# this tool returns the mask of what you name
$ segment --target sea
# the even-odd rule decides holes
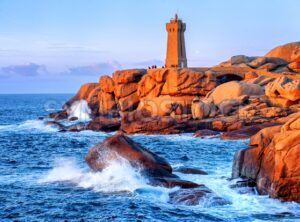
[[[224,205],[216,205],[210,201],[205,199],[195,206],[189,206],[182,204],[173,204],[169,202],[169,193],[179,188],[170,189],[150,186],[137,169],[132,168],[128,163],[115,161],[109,164],[107,168],[101,172],[92,172],[86,164],[85,159],[89,149],[115,133],[84,131],[76,133],[72,132],[61,132],[54,126],[48,125],[38,117],[45,117],[51,112],[59,110],[64,102],[73,95],[61,94],[42,94],[40,95],[0,95],[0,221],[118,221],[241,221],[300,221],[300,204],[294,203],[283,203],[278,200],[258,195],[254,189],[244,188],[235,189],[231,187],[236,181],[230,180],[234,155],[237,150],[247,147],[248,140],[222,140],[214,138],[194,138],[191,134],[169,135],[130,135],[132,139],[169,161],[173,168],[182,166],[199,168],[206,171],[209,175],[191,175],[176,173],[181,178],[205,185],[213,191],[216,195],[225,199],[228,203]]]

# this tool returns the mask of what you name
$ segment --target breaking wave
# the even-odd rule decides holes
[[[230,174],[225,176],[224,174],[228,173],[223,169],[215,171],[213,175],[193,175],[179,174],[181,178],[188,180],[204,184],[210,189],[217,195],[229,201],[230,205],[219,206],[218,209],[210,208],[202,208],[205,204],[205,202],[199,204],[197,207],[203,209],[207,210],[211,215],[216,213],[215,217],[222,212],[225,216],[226,214],[229,221],[235,221],[235,213],[238,212],[246,217],[250,212],[262,215],[266,215],[271,213],[278,216],[286,214],[295,216],[296,217],[300,217],[300,208],[299,204],[292,202],[283,203],[279,200],[270,198],[267,196],[259,196],[255,190],[248,187],[239,188],[233,189],[230,185],[234,185],[237,180],[232,181],[228,181],[227,178],[230,178]]]
[[[100,172],[94,172],[83,170],[77,166],[78,165],[74,159],[59,158],[55,160],[54,164],[54,168],[46,175],[37,182],[42,183],[67,182],[72,183],[80,187],[85,188],[90,188],[98,192],[132,192],[139,188],[147,187],[147,181],[137,170],[132,167],[126,159],[120,158],[110,162],[108,166],[104,170]]]
[[[44,121],[40,120],[29,120],[17,126],[18,129],[25,130],[35,129],[37,130],[49,132],[49,131],[54,132],[58,131],[57,130],[57,128],[51,125],[46,124]]]
[[[90,116],[91,112],[91,109],[90,109],[86,100],[81,100],[73,103],[71,107],[70,107],[68,111],[69,117],[69,118],[76,117],[81,121],[87,121],[91,120]]]
[[[1,126],[0,125],[0,130],[13,131],[21,131],[36,130],[44,132],[56,132],[57,130],[57,128],[55,126],[47,124],[44,121],[40,120],[28,120],[22,123],[18,124],[5,125]]]

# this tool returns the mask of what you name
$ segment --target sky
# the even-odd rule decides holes
[[[276,46],[300,40],[300,10],[300,0],[128,0],[0,0],[0,93],[74,93],[84,82],[97,82],[101,75],[111,75],[115,70],[131,68],[142,68],[154,64],[161,66],[165,61],[167,33],[164,25],[177,13],[182,20],[187,24],[185,35],[188,65],[194,67],[215,65],[228,59],[232,56],[242,54],[252,56],[263,55]]]

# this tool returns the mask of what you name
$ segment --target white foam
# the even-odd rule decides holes
[[[73,103],[71,107],[70,107],[68,111],[69,117],[69,118],[76,117],[81,121],[88,121],[92,118],[90,118],[91,113],[91,109],[90,109],[86,100],[81,100]]]
[[[0,130],[9,128],[11,125],[0,125]]]
[[[70,159],[60,158],[55,161],[54,168],[46,175],[37,182],[43,183],[64,182],[70,182],[75,184],[80,187],[85,188],[91,188],[98,192],[121,192],[123,191],[132,192],[138,188],[147,187],[146,181],[137,170],[132,167],[126,159],[120,158],[110,162],[108,166],[101,172],[92,172],[83,170],[78,167],[74,159]]]
[[[72,183],[79,187],[87,189],[92,189],[96,192],[112,193],[115,192],[130,192],[138,195],[143,198],[147,199],[154,202],[167,203],[169,200],[169,193],[179,189],[178,187],[172,188],[172,189],[161,187],[154,187],[147,184],[147,179],[142,176],[137,169],[133,168],[128,161],[122,158],[119,158],[109,163],[109,165],[101,172],[93,172],[81,169],[74,159],[66,158],[55,159],[54,168],[51,170],[44,176],[37,181],[40,183],[48,183],[65,182]]]
[[[157,203],[158,201],[162,203],[168,203],[169,199],[170,199],[169,194],[180,189],[179,187],[170,188],[160,187],[155,187],[149,186],[147,187],[139,188],[135,190],[135,193],[138,194],[146,199],[154,202]]]
[[[33,129],[46,132],[56,132],[57,130],[58,129],[54,126],[53,125],[45,124],[45,122],[41,120],[28,120],[23,123],[17,126],[18,129],[25,130],[29,130]]]
[[[45,132],[56,132],[57,130],[57,128],[55,126],[47,124],[45,124],[45,122],[41,120],[28,120],[19,124],[14,124],[2,126],[0,126],[0,130],[17,131],[35,130]]]
[[[79,180],[81,176],[82,178],[82,173],[80,169],[78,168],[77,167],[74,160],[72,159],[67,159],[61,158],[54,161],[54,168],[44,177],[39,180],[40,183],[45,183],[49,182],[49,183],[58,181]]]
[[[267,196],[261,196],[255,193],[240,193],[235,189],[230,188],[230,185],[235,183],[233,182],[227,181],[226,177],[230,177],[230,174],[224,176],[224,170],[219,171],[221,172],[215,171],[216,174],[208,175],[190,175],[178,174],[182,178],[188,180],[193,181],[200,184],[204,184],[210,189],[218,196],[223,198],[231,202],[231,204],[218,207],[218,208],[208,208],[210,214],[217,213],[215,214],[226,213],[228,217],[231,216],[234,218],[235,211],[242,215],[248,216],[247,215],[255,213],[260,214],[277,214],[284,213],[288,212],[295,215],[295,210],[299,212],[298,216],[300,216],[300,206],[295,203],[283,203],[278,200],[270,198]],[[197,207],[203,207],[203,203],[202,203]]]

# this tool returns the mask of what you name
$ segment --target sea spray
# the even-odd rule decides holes
[[[55,183],[64,182],[71,183],[79,187],[87,189],[92,189],[96,192],[110,193],[119,192],[129,192],[138,195],[143,198],[148,199],[154,202],[168,203],[169,199],[169,193],[178,190],[178,187],[172,188],[156,187],[146,184],[149,182],[140,173],[138,169],[132,167],[126,159],[120,157],[108,163],[110,164],[100,172],[93,172],[79,168],[75,159],[69,158],[59,158],[54,161],[54,167],[44,176],[38,180],[38,183]]]
[[[52,170],[46,174],[43,178],[39,179],[38,183],[49,183],[61,181],[71,181],[76,182],[74,181],[79,181],[83,174],[82,170],[79,168],[77,166],[75,159],[71,158],[56,158],[54,162],[54,166]]]
[[[40,120],[28,120],[23,123],[19,125],[18,126],[17,128],[21,130],[30,130],[32,129],[41,131],[46,132],[56,132],[57,130],[57,128],[55,126],[47,124],[44,121]]]
[[[234,221],[236,211],[241,215],[247,216],[250,212],[258,214],[262,214],[273,213],[278,215],[283,213],[290,214],[294,214],[299,216],[299,206],[295,203],[282,203],[278,200],[270,198],[267,196],[260,196],[248,188],[244,188],[246,192],[239,192],[239,190],[231,188],[231,185],[235,184],[234,181],[227,180],[230,178],[230,173],[228,170],[227,174],[228,175],[224,174],[224,170],[215,170],[213,175],[196,175],[184,174],[178,173],[179,176],[186,180],[190,180],[199,183],[203,183],[217,195],[227,200],[231,204],[216,206],[213,200],[208,198],[203,199],[196,207],[202,210],[206,210],[212,215],[216,214],[217,217],[220,212],[227,213],[227,217],[230,221]]]
[[[120,157],[110,162],[107,167],[100,172],[93,172],[85,170],[80,169],[78,165],[74,159],[70,159],[62,158],[56,159],[54,163],[54,168],[38,181],[40,183],[66,182],[70,182],[75,184],[80,187],[85,188],[91,188],[98,192],[124,192],[122,191],[132,192],[138,188],[147,187],[147,180],[140,174],[138,170],[132,167],[128,161]]]
[[[57,127],[53,126],[54,125],[46,124],[44,121],[40,120],[28,120],[19,124],[15,124],[5,125],[0,126],[0,131],[20,131],[24,132],[25,131],[29,131],[34,132],[32,131],[42,132],[46,132],[44,133],[51,132],[56,132],[58,131]]]
[[[68,110],[69,118],[76,117],[81,121],[88,121],[92,118],[90,118],[91,113],[91,109],[90,109],[86,100],[81,100],[73,103],[72,105]]]

